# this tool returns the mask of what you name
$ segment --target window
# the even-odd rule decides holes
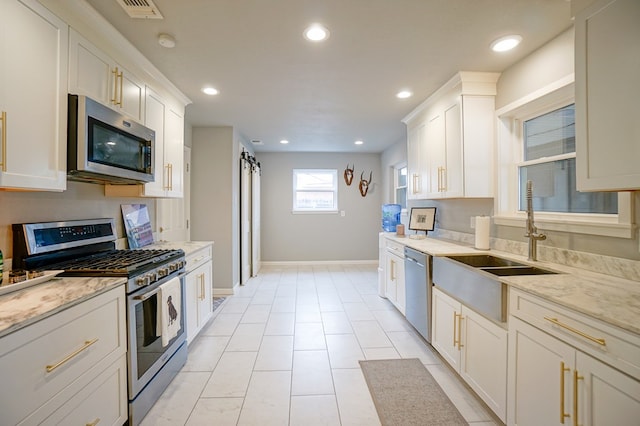
[[[548,230],[626,238],[634,238],[631,193],[599,192],[577,192],[576,187],[576,172],[574,93],[573,76],[569,76],[495,111],[498,118],[497,135],[497,187],[494,219],[496,224],[524,228],[526,219],[526,181],[533,181],[533,203],[536,225],[543,230]]]
[[[519,210],[526,210],[526,181],[531,180],[533,184],[533,207],[535,211],[547,212],[574,213],[618,214],[618,194],[611,192],[577,192],[576,187],[575,117],[574,103],[563,107],[526,120],[522,123],[523,160],[518,164],[519,180]]]
[[[407,166],[402,166],[400,167],[394,168],[395,180],[394,178],[395,183],[394,187],[395,191],[394,194],[395,198],[394,202],[397,204],[400,204],[402,209],[406,211],[407,189]]]
[[[338,182],[337,178],[338,174],[336,169],[293,169],[293,212],[337,212],[338,208]]]

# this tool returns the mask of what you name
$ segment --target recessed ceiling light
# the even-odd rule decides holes
[[[326,40],[329,36],[329,32],[327,28],[319,24],[313,24],[305,30],[303,34],[306,39],[310,41],[317,42]]]
[[[284,139],[280,141],[281,144],[285,144],[285,145],[289,143],[289,142],[288,140],[284,140]]]
[[[358,140],[354,142],[356,146],[357,145],[362,145],[364,142],[362,140]]]
[[[522,41],[522,37],[519,35],[509,35],[500,38],[496,40],[491,43],[491,49],[496,52],[504,52],[510,50],[514,48]]]
[[[215,95],[219,94],[219,91],[216,89],[212,87],[204,87],[202,90],[202,92],[208,95]]]
[[[404,99],[408,98],[412,96],[412,92],[411,92],[407,90],[402,90],[396,94],[396,97],[400,99]]]
[[[168,34],[163,33],[158,35],[158,43],[162,46],[166,48],[171,48],[175,47],[176,43],[174,37]]]

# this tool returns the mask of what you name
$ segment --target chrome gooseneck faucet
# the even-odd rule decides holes
[[[533,199],[532,181],[527,179],[526,190],[527,209],[526,232],[525,237],[529,238],[528,253],[528,260],[533,261],[537,261],[537,240],[546,240],[546,235],[538,232],[537,228],[534,224],[534,215],[532,197]]]

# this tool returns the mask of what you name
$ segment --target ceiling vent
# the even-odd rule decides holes
[[[263,141],[258,139],[252,139],[251,142],[254,145],[264,145]]]
[[[163,19],[163,17],[159,10],[152,0],[116,0],[131,18],[142,19]]]

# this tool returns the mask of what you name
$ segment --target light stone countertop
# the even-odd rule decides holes
[[[490,254],[547,269],[561,273],[557,274],[499,277],[501,282],[530,293],[636,334],[640,334],[640,282],[588,271],[579,268],[548,262],[531,262],[524,256],[493,250],[488,251],[478,250],[468,245],[430,238],[417,240],[397,236],[393,233],[385,233],[386,238],[434,256],[444,256],[474,254]]]
[[[151,245],[143,247],[142,249],[182,249],[185,253],[186,256],[205,248],[208,246],[212,246],[215,243],[212,241],[158,241]]]
[[[0,296],[0,337],[11,333],[45,318],[82,302],[127,282],[125,277],[112,278],[89,277],[85,278],[69,277],[56,277],[46,282]]]

